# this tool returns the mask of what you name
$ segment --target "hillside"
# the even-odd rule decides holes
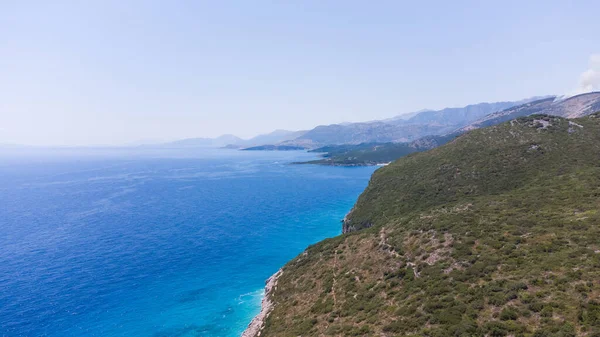
[[[248,139],[243,139],[233,135],[225,135],[215,138],[189,138],[161,144],[144,144],[145,147],[180,148],[213,147],[222,147],[232,149],[252,148],[252,150],[287,150],[295,148],[313,149],[331,145],[357,145],[365,143],[409,143],[431,135],[444,135],[473,122],[489,114],[533,100],[533,98],[512,102],[480,103],[458,108],[447,108],[440,110],[425,110],[385,120],[361,123],[352,123],[325,125],[318,126],[310,130],[293,131],[283,130],[277,130]],[[377,155],[367,155],[373,158],[377,158],[379,154],[390,153],[386,157],[395,158],[392,153],[405,153],[407,149],[413,148],[410,143],[397,146],[390,146]]]
[[[459,108],[447,108],[440,110],[432,110],[422,112],[408,119],[405,123],[437,123],[445,125],[463,125],[495,112],[504,110],[512,107],[530,102],[540,98],[535,97],[533,98],[512,102],[481,103],[469,105]]]
[[[444,144],[449,141],[455,138],[458,134],[451,134],[443,136],[426,136],[411,142],[397,143],[366,143],[355,145],[338,145],[321,147],[308,152],[324,153],[321,159],[298,163],[299,164],[314,164],[336,166],[354,166],[375,165],[390,162],[412,153],[425,151]]]
[[[569,118],[574,118],[584,116],[600,110],[600,92],[592,92],[571,97],[561,100],[555,97],[551,97],[527,103],[497,112],[486,116],[464,127],[463,130],[466,131],[474,129],[493,125],[519,117],[535,114],[545,114]]]
[[[588,336],[600,337],[600,113],[573,120],[556,117],[536,115],[469,132],[445,145],[429,151],[409,155],[375,172],[367,188],[344,223],[345,234],[312,246],[285,266],[277,279],[271,281],[266,301],[271,307],[260,337],[313,336]]]
[[[563,100],[557,100],[554,96],[530,102],[493,113],[453,132],[443,135],[427,136],[411,142],[390,144],[381,144],[376,147],[366,148],[362,146],[324,147],[329,150],[323,159],[308,162],[314,164],[340,166],[349,166],[370,165],[392,161],[411,153],[424,151],[446,143],[462,133],[475,129],[499,124],[515,118],[536,114],[545,114],[571,118],[584,116],[600,109],[600,93],[589,93],[576,96]]]
[[[437,134],[447,129],[447,126],[436,124],[397,124],[378,122],[372,122],[368,123],[353,123],[344,125],[338,124],[323,126],[319,126],[307,132],[303,135],[295,139],[296,142],[310,141],[316,144],[336,145],[343,144],[358,144],[368,142],[375,142],[379,143],[392,142],[404,142],[416,139],[426,135]]]
[[[185,148],[208,147],[222,147],[232,149],[237,149],[279,143],[297,138],[303,135],[306,131],[275,130],[275,131],[265,134],[258,135],[249,139],[243,139],[236,136],[228,134],[213,138],[190,138],[159,144],[146,144],[143,146],[174,148]]]
[[[447,108],[439,110],[425,110],[384,120],[361,123],[353,123],[324,125],[318,126],[298,137],[282,143],[282,145],[293,145],[314,148],[331,145],[344,145],[348,144],[355,145],[366,143],[397,143],[404,142],[408,143],[426,136],[448,134],[489,114],[538,99],[534,97],[518,101],[489,103],[480,103],[458,108]]]

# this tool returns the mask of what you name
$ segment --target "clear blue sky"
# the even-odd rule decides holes
[[[538,95],[566,93],[576,87],[580,74],[587,69],[590,56],[600,52],[600,1],[197,1],[50,1],[0,0],[0,143],[59,145],[120,144],[143,139],[174,139],[231,133],[245,137],[277,129],[307,129],[319,124],[380,119],[425,108],[440,108],[487,101],[513,100]]]

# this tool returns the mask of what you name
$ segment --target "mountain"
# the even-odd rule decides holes
[[[302,142],[314,144],[336,145],[337,144],[358,144],[368,142],[392,142],[409,141],[426,135],[439,133],[444,127],[442,126],[425,124],[421,125],[399,125],[381,122],[370,122],[368,123],[353,123],[345,125],[336,124],[324,126],[319,126],[307,132],[301,136],[288,143]]]
[[[402,120],[407,120],[421,113],[430,111],[434,111],[435,110],[427,109],[423,109],[413,112],[401,114],[391,118],[382,120],[384,122],[392,122]]]
[[[244,336],[278,337],[299,336],[550,336],[600,336],[600,211],[600,112],[589,116],[571,120],[547,115],[528,116],[490,127],[473,130],[444,145],[429,151],[409,155],[374,172],[369,184],[344,222],[345,234],[313,245],[285,266],[268,282],[262,312]]]
[[[240,145],[247,147],[252,146],[258,146],[262,145],[275,144],[286,141],[290,140],[295,139],[302,136],[307,131],[296,131],[280,130],[276,130],[270,133],[259,135],[248,140],[242,141]]]
[[[325,153],[322,159],[296,163],[297,164],[314,164],[334,166],[356,166],[375,165],[392,162],[397,159],[412,153],[426,151],[444,144],[454,139],[459,134],[450,134],[441,136],[426,136],[411,142],[395,143],[364,143],[356,145],[338,145],[321,147],[308,152]]]
[[[537,97],[527,99],[513,102],[482,103],[470,105],[460,108],[447,108],[435,111],[431,110],[422,112],[406,120],[405,123],[420,124],[425,124],[438,123],[444,125],[463,125],[495,112],[540,99]]]
[[[238,149],[261,146],[271,144],[276,144],[297,138],[303,135],[306,131],[276,130],[267,134],[262,134],[246,140],[230,134],[223,135],[216,138],[190,138],[156,145],[146,144],[146,146],[154,146],[178,148],[201,147],[217,147],[234,149]]]
[[[229,135],[223,135],[216,138],[192,138],[175,141],[161,144],[156,146],[164,147],[177,148],[209,147],[223,147],[230,144],[238,144],[243,142],[244,140],[236,136],[227,134]]]
[[[278,130],[245,140],[233,135],[224,135],[217,138],[195,138],[185,139],[152,146],[171,147],[222,147],[234,149],[249,148],[256,150],[278,150],[294,148],[314,149],[328,145],[333,145],[373,143],[396,143],[411,142],[430,135],[443,135],[469,124],[481,118],[485,115],[532,100],[532,99],[513,102],[481,103],[459,108],[448,108],[440,110],[422,110],[417,112],[401,115],[388,120],[359,123],[347,123],[317,126],[311,130],[296,131]],[[388,152],[392,153],[399,150],[397,149]]]
[[[442,135],[426,136],[411,142],[378,144],[369,144],[372,146],[351,145],[336,147],[325,147],[315,152],[326,152],[323,159],[310,161],[306,163],[339,166],[349,166],[372,165],[390,162],[411,153],[424,151],[442,145],[469,130],[495,125],[519,117],[539,113],[569,117],[579,117],[600,110],[600,93],[589,93],[562,100],[558,100],[553,96],[534,101],[493,113],[453,132]]]
[[[298,146],[276,145],[259,145],[261,146],[256,146],[252,147],[244,148],[241,150],[248,151],[292,151],[305,150],[305,148],[303,147]]]
[[[429,135],[444,135],[475,121],[491,113],[528,102],[537,98],[530,98],[524,100],[512,102],[482,103],[467,106],[460,108],[448,108],[440,110],[423,110],[419,112],[402,115],[386,120],[361,123],[349,123],[318,126],[299,137],[282,143],[282,145],[294,145],[314,148],[331,145],[374,143],[389,143],[410,142]]]
[[[584,115],[600,108],[600,93],[589,93],[560,100],[553,96],[535,97],[513,102],[479,103],[459,108],[447,108],[440,110],[425,110],[385,120],[360,123],[348,123],[317,126],[309,131],[296,131],[278,130],[246,140],[232,135],[224,135],[215,139],[203,138],[186,139],[159,145],[165,147],[208,147],[251,148],[255,150],[280,150],[294,148],[314,149],[332,145],[355,145],[366,144],[409,143],[395,146],[391,144],[375,146],[379,154],[373,155],[363,147],[360,153],[351,153],[347,158],[359,155],[346,164],[351,165],[359,164],[360,158],[369,157],[365,162],[374,163],[377,158],[390,159],[396,154],[407,154],[416,149],[420,151],[427,149],[410,143],[429,136],[440,136],[444,140],[450,135],[481,127],[492,125],[521,116],[537,113],[544,113],[566,117],[575,117]],[[337,156],[338,159],[325,161],[331,164],[338,164],[348,161]]]
[[[571,118],[583,116],[594,112],[600,110],[600,92],[592,92],[558,100],[555,96],[535,101],[491,114],[480,119],[464,127],[464,131],[497,124],[509,120],[519,117],[538,113]]]

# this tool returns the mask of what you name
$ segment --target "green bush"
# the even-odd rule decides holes
[[[510,307],[503,309],[500,314],[500,319],[504,321],[509,320],[514,320],[518,319],[519,315],[519,314],[514,308]]]

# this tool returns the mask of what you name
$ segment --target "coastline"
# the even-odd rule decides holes
[[[273,308],[273,303],[269,297],[275,288],[277,284],[278,279],[282,274],[282,269],[279,269],[277,272],[267,279],[265,287],[265,293],[261,303],[261,309],[258,315],[253,318],[246,329],[242,334],[241,337],[259,337],[264,325],[266,320]]]
[[[254,316],[246,328],[242,333],[240,337],[259,337],[263,331],[267,319],[274,308],[275,304],[271,297],[276,289],[277,283],[283,272],[282,268],[265,281],[264,295],[261,301],[261,311],[255,316]],[[355,227],[349,227],[349,223],[348,218],[354,209],[356,203],[356,199],[352,208],[345,215],[341,221],[342,225],[342,234],[355,230]],[[319,164],[325,166],[385,166],[390,164],[390,162],[386,162],[384,163],[375,163],[364,165],[337,165]],[[311,162],[294,162],[293,164],[315,164]]]
[[[318,159],[320,160],[316,160],[301,162],[293,162],[289,164],[294,165],[318,165],[322,166],[345,167],[356,167],[377,166],[386,166],[392,163],[390,162],[378,162],[364,161],[352,163],[347,163],[322,159]]]

